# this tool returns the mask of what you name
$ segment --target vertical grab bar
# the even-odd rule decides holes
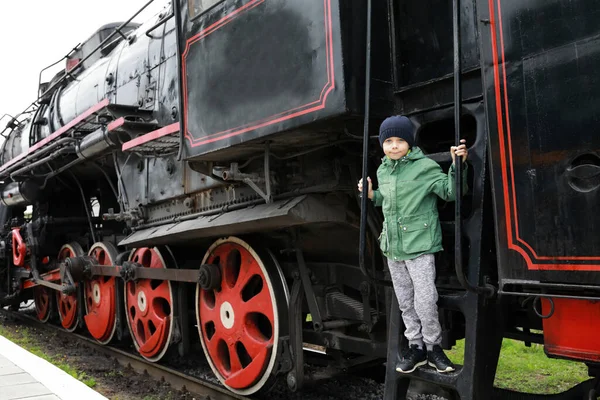
[[[467,290],[479,294],[483,294],[487,297],[493,296],[495,292],[495,288],[489,284],[485,284],[485,286],[476,286],[469,282],[463,267],[462,246],[462,220],[461,216],[462,200],[463,193],[462,188],[463,172],[462,157],[455,157],[455,191],[456,195],[455,206],[455,243],[454,250],[456,275],[462,287]],[[453,36],[454,58],[454,106],[455,146],[459,146],[461,138],[462,79],[461,72],[461,43],[460,0],[453,0]]]
[[[359,242],[359,266],[362,273],[371,281],[382,285],[389,286],[392,282],[376,278],[368,271],[365,264],[366,242],[366,234],[368,211],[368,185],[367,181],[368,169],[369,137],[370,103],[371,58],[371,37],[372,15],[372,0],[367,0],[367,10],[366,55],[365,59],[366,63],[365,74],[365,91],[363,145],[362,160],[363,158],[362,169],[363,190],[360,204],[361,212],[360,219]]]
[[[372,4],[371,0],[367,0],[367,11],[366,56],[365,79],[364,126],[363,132],[362,173],[363,189],[361,199],[361,212],[359,238],[359,265],[362,272],[367,276],[369,275],[365,265],[366,239],[366,230],[368,211],[368,184],[367,180],[368,170],[369,134],[370,104],[370,85],[371,51],[371,32]]]

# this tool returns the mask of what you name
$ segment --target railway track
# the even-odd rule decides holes
[[[116,348],[99,344],[94,340],[77,333],[70,333],[69,335],[88,348],[115,359],[120,365],[130,368],[139,373],[148,375],[156,380],[163,381],[171,385],[174,389],[186,391],[198,396],[200,399],[213,400],[251,400],[251,398],[246,397],[235,394],[213,383],[202,380],[192,376],[187,375],[168,367],[158,364],[149,362],[138,356]],[[50,324],[41,323],[36,319],[23,313],[0,309],[0,314],[10,318],[15,318],[29,326],[55,332],[65,332],[61,327]]]

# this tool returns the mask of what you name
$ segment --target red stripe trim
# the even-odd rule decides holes
[[[109,132],[114,130],[124,125],[125,121],[125,118],[123,117],[118,118],[118,119],[113,121],[108,124],[107,129]]]
[[[507,83],[506,62],[504,47],[501,5],[501,0],[496,0],[498,11],[498,22],[496,22],[494,10],[494,0],[489,0],[490,22],[493,57],[496,109],[500,149],[505,213],[508,247],[522,255],[527,263],[528,269],[535,270],[569,270],[592,271],[600,270],[600,265],[596,264],[535,264],[527,252],[517,244],[513,242],[513,222],[515,229],[515,237],[517,242],[525,246],[532,253],[534,260],[563,261],[591,261],[600,260],[600,257],[592,256],[539,256],[531,246],[519,236],[518,214],[517,207],[513,156]],[[502,102],[501,95],[502,89],[500,83],[496,24],[498,25],[500,36],[500,46],[502,61],[502,65],[504,96],[504,103],[506,123],[506,136],[508,144],[508,166],[507,165],[507,151],[505,147],[505,134],[502,113]],[[511,182],[508,179],[507,168],[510,167]],[[514,208],[514,222],[511,210],[511,201]]]
[[[60,136],[93,114],[97,112],[106,107],[109,103],[109,99],[104,99],[99,103],[92,107],[58,130],[49,136],[35,144],[34,146],[30,147],[28,151],[20,154],[16,157],[12,159],[0,167],[0,172],[9,167],[18,161],[24,158],[56,138]]]
[[[318,100],[294,108],[247,124],[204,136],[200,138],[196,138],[187,130],[187,111],[184,117],[184,133],[189,142],[191,147],[195,147],[239,135],[246,132],[274,124],[323,109],[325,108],[325,104],[328,96],[335,87],[335,78],[333,48],[333,36],[331,10],[331,0],[324,0],[324,8],[327,56],[326,58],[327,82],[322,89]],[[229,14],[222,19],[216,22],[187,41],[185,50],[182,56],[182,69],[184,85],[184,109],[188,110],[187,76],[186,69],[186,58],[192,43],[202,39],[233,20],[240,12],[249,10],[263,3],[266,0],[257,0],[251,2]]]
[[[501,156],[501,167],[502,179],[504,183],[503,189],[506,225],[509,247],[512,243],[512,226],[510,218],[511,214],[507,185],[506,184],[508,180],[507,175],[507,171],[505,163],[504,152],[505,154],[503,135],[503,122],[501,106],[500,87],[500,81],[498,67],[498,50],[497,41],[495,33],[496,21],[494,11],[493,0],[489,0],[490,16],[490,24],[492,47],[492,53],[494,69],[494,79],[496,103],[496,113],[499,135],[499,144]]]
[[[177,122],[148,133],[126,142],[122,146],[122,150],[125,151],[143,144],[157,139],[161,137],[166,136],[179,131],[179,122]]]
[[[253,0],[241,7],[228,14],[224,17],[218,21],[217,21],[201,31],[186,41],[186,47],[182,56],[186,58],[191,45],[197,41],[202,39],[220,28],[230,22],[235,18],[241,13],[245,11],[249,10],[263,3],[266,0]]]

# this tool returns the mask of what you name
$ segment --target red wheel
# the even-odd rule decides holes
[[[77,294],[67,295],[60,292],[56,291],[57,306],[62,326],[66,330],[71,332],[75,330],[79,324],[79,318]],[[65,245],[59,250],[58,261],[61,261],[67,258],[81,256],[85,254],[81,246],[78,243],[74,242]]]
[[[280,318],[285,317],[287,304],[285,293],[285,283],[277,266],[269,255],[261,258],[246,242],[234,237],[230,237],[215,242],[206,253],[202,264],[219,265],[221,279],[220,286],[215,289],[205,290],[198,285],[196,292],[196,314],[201,343],[212,370],[220,381],[233,392],[245,395],[252,394],[263,388],[271,376],[278,353],[277,349],[280,335],[287,330],[287,323]]]
[[[52,296],[51,294],[52,290],[46,287],[42,286],[37,286],[33,288],[34,300],[36,310],[36,314],[39,320],[44,323],[48,321],[51,311],[51,306]]]
[[[87,328],[91,335],[99,342],[103,344],[110,342],[113,337],[116,330],[116,287],[117,283],[115,277],[104,276],[85,282],[84,289],[85,306],[86,314],[84,318]],[[118,253],[116,248],[110,243],[95,243],[87,254],[96,259],[100,265],[113,265]]]
[[[170,282],[157,280],[139,280],[135,282],[128,282],[125,286],[125,304],[128,326],[136,348],[140,354],[146,359],[153,362],[160,360],[167,351],[173,330],[173,322],[172,314],[174,299]],[[175,267],[175,262],[168,248],[156,248],[142,248],[134,250],[130,257],[130,261],[140,264],[147,268],[167,268],[167,266]]]

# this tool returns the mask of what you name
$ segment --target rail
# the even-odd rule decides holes
[[[485,286],[474,285],[469,281],[463,265],[462,240],[462,217],[461,213],[463,192],[462,187],[463,172],[462,157],[455,157],[455,192],[456,196],[455,205],[455,244],[454,248],[455,262],[455,269],[456,275],[462,287],[468,291],[491,297],[495,294],[496,288],[486,282]],[[462,80],[461,72],[461,43],[460,30],[461,26],[460,17],[460,0],[453,0],[453,36],[454,58],[454,112],[455,134],[455,146],[459,146],[461,139]]]
[[[71,69],[65,72],[65,74],[41,94],[39,94],[39,85],[38,88],[38,97],[22,112],[12,119],[16,119],[27,112],[31,107],[35,107],[45,97],[60,85],[68,78],[74,79],[73,72],[80,68],[83,64],[87,60],[98,51],[102,49],[112,38],[118,34],[127,39],[122,30],[126,26],[152,3],[155,1],[153,0],[149,0],[146,4],[139,9],[135,14],[126,21],[120,25],[95,48],[87,56],[82,59]],[[73,51],[79,47],[78,45],[70,51],[67,55],[56,62],[45,68],[40,73],[40,87],[41,85],[41,73],[45,70],[57,64],[70,55]]]
[[[360,219],[359,242],[359,266],[362,273],[372,282],[385,286],[391,286],[391,281],[377,278],[367,268],[365,264],[366,242],[366,233],[368,214],[368,185],[367,178],[368,174],[369,136],[370,108],[370,89],[371,67],[371,37],[372,15],[372,0],[367,0],[367,12],[366,16],[367,20],[366,47],[365,94],[364,129],[363,134],[362,171],[363,191],[360,200],[360,206],[361,210]]]
[[[70,334],[70,337],[74,337],[78,340],[85,346],[115,359],[120,364],[125,367],[130,367],[138,373],[146,373],[153,378],[157,380],[163,380],[168,383],[174,388],[180,390],[185,390],[194,394],[215,400],[251,400],[250,398],[238,395],[210,382],[204,381],[159,364],[149,362],[140,357],[116,348],[98,344],[93,340],[79,334]],[[29,316],[22,313],[0,309],[0,314],[17,319],[31,326],[62,333],[66,332],[62,328],[49,324],[44,324]]]

